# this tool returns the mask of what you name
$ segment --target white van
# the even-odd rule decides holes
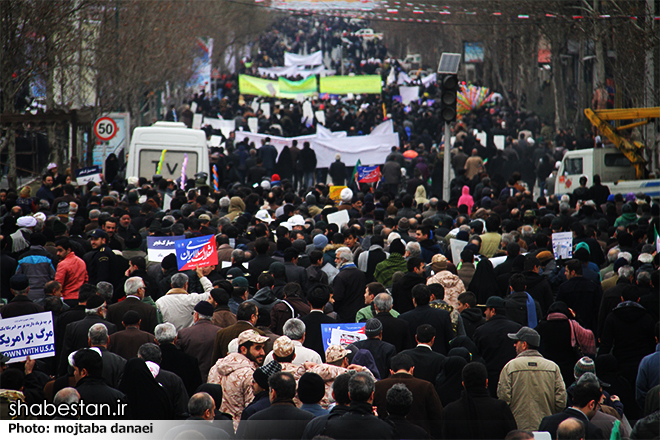
[[[188,158],[186,169],[186,178],[192,178],[198,172],[209,172],[209,158],[206,133],[201,130],[187,128],[184,123],[176,122],[157,122],[152,126],[135,128],[131,140],[126,171],[126,177],[137,176],[151,180],[157,169],[163,150],[167,150],[164,159],[160,174],[166,179],[176,180],[181,177],[181,168],[186,154]]]
[[[555,194],[559,196],[566,194],[572,194],[575,188],[579,187],[579,180],[582,175],[588,178],[587,187],[593,186],[593,175],[600,175],[601,183],[609,188],[612,194],[620,193],[622,194],[642,192],[656,199],[660,196],[660,179],[644,180],[636,180],[635,169],[623,153],[614,147],[568,151],[563,157],[555,183]]]

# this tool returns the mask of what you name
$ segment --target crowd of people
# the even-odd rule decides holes
[[[569,130],[555,129],[511,103],[473,112],[452,126],[456,141],[451,152],[452,179],[449,200],[442,200],[443,131],[433,84],[422,90],[423,100],[405,106],[396,100],[397,86],[387,86],[382,96],[346,101],[313,100],[314,110],[324,110],[327,128],[365,135],[387,116],[402,141],[382,162],[382,181],[374,185],[355,183],[340,158],[328,169],[319,169],[310,144],[292,144],[279,153],[265,138],[261,146],[251,145],[239,136],[249,117],[258,117],[260,132],[286,136],[313,133],[317,121],[305,126],[300,104],[276,105],[269,117],[239,99],[235,83],[226,80],[224,100],[195,97],[200,112],[235,120],[236,131],[209,153],[218,188],[204,172],[182,185],[155,174],[151,179],[125,175],[115,159],[105,182],[74,186],[70,174],[50,164],[35,195],[30,186],[0,190],[1,319],[51,311],[55,342],[54,356],[15,362],[2,353],[0,381],[0,418],[10,418],[12,405],[45,402],[126,405],[120,417],[133,420],[186,420],[164,438],[192,438],[191,430],[207,438],[367,438],[528,439],[534,431],[548,431],[553,438],[657,438],[660,425],[659,260],[656,244],[660,206],[644,194],[611,194],[597,176],[583,179],[571,195],[553,195],[556,164],[566,150],[595,146],[587,135],[577,141]],[[218,263],[181,271],[174,253],[158,258],[148,252],[148,237],[192,238],[214,236]],[[287,42],[327,50],[342,32],[341,19],[323,27],[293,18],[285,22]],[[285,47],[270,33],[262,38],[263,63],[279,61]],[[322,329],[345,323],[365,323],[358,335],[347,330],[340,345]],[[559,258],[553,246],[553,233],[572,234],[571,258]],[[331,195],[327,174],[334,185],[349,184],[338,196]],[[507,136],[504,150],[497,149],[492,138],[498,133]],[[342,210],[348,219],[338,224],[328,220]],[[108,418],[107,414],[81,414],[81,418]]]
[[[318,434],[334,438],[526,438],[530,431],[586,432],[587,438],[625,437],[650,438],[658,432],[659,371],[658,334],[658,258],[655,241],[660,206],[642,194],[609,195],[606,187],[581,185],[573,195],[534,197],[515,172],[500,191],[476,152],[461,165],[457,158],[468,137],[459,134],[453,162],[464,191],[447,201],[426,194],[425,180],[387,181],[387,172],[411,167],[410,157],[394,147],[384,166],[384,183],[343,189],[337,202],[330,197],[327,183],[271,177],[256,185],[233,181],[214,192],[201,176],[180,189],[159,176],[75,187],[51,165],[34,197],[27,191],[2,190],[2,319],[46,311],[53,312],[55,356],[13,364],[3,354],[0,395],[4,419],[11,402],[125,402],[128,419],[206,419],[199,429],[216,438],[312,438]],[[197,237],[214,235],[218,264],[179,272],[175,253],[155,261],[147,254],[147,237]],[[364,322],[364,335],[348,345],[330,345],[321,324]],[[552,234],[572,232],[572,259],[555,258]],[[328,221],[328,214],[345,211],[349,220],[339,225]],[[164,195],[172,197],[169,209],[163,209]],[[413,175],[423,172],[417,161]]]

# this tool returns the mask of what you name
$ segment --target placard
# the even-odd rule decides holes
[[[342,186],[338,186],[332,185],[334,186],[330,186],[329,191],[328,197],[335,202],[337,202],[341,201],[341,191],[346,188],[348,187],[344,185]]]
[[[331,345],[341,345],[343,348],[357,341],[368,339],[364,333],[365,323],[334,323],[332,324],[321,324],[322,335],[324,351]]]
[[[147,236],[147,244],[148,258],[149,262],[161,262],[165,256],[175,253],[175,243],[176,241],[185,239],[185,236],[171,236],[163,237]]]
[[[328,214],[327,217],[329,223],[333,223],[337,225],[341,229],[342,225],[348,223],[350,218],[347,210],[342,210],[337,212]]]
[[[552,244],[554,256],[555,260],[564,259],[568,259],[572,258],[573,248],[572,250],[573,243],[573,239],[572,232],[562,232],[558,233],[552,233]]]
[[[205,236],[182,240],[175,241],[175,249],[177,258],[178,270],[194,270],[198,267],[204,267],[218,264],[218,260],[215,237],[214,235],[209,235]]]
[[[460,255],[463,250],[468,243],[468,242],[462,240],[458,240],[453,238],[450,241],[450,247],[452,256],[452,260],[453,264],[457,266],[461,260]]]
[[[0,319],[0,352],[12,358],[7,363],[12,363],[25,361],[28,355],[33,359],[50,357],[55,355],[53,321],[52,312],[45,312],[11,318]]]
[[[79,186],[83,186],[91,181],[99,183],[102,182],[101,174],[103,169],[99,166],[95,165],[96,166],[87,167],[76,170],[76,181]]]

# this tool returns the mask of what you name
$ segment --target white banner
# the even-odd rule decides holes
[[[285,52],[285,66],[311,65],[319,65],[323,64],[323,58],[322,51],[318,51],[308,55],[301,55]]]
[[[404,87],[406,86],[400,86],[399,89],[402,101],[402,104],[407,105],[411,102],[419,99],[419,86]]]
[[[33,359],[55,356],[53,320],[51,311],[45,312],[11,318],[0,319],[0,352],[11,358],[8,363],[25,361],[28,355]]]
[[[433,83],[437,82],[437,74],[435,73],[433,73],[429,75],[422,78],[421,79],[422,84],[426,87],[427,87]]]

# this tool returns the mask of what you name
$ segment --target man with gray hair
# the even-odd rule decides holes
[[[163,323],[155,327],[155,339],[161,351],[161,367],[178,375],[183,381],[189,396],[194,394],[198,386],[202,384],[202,379],[198,359],[180,350],[176,345],[178,340],[177,335],[177,331],[173,324],[169,323]]]
[[[291,363],[295,365],[302,365],[306,362],[312,362],[316,364],[321,364],[322,360],[319,354],[315,351],[305,347],[303,345],[305,339],[306,327],[305,323],[301,320],[297,318],[290,318],[285,323],[283,327],[283,335],[288,337],[293,343],[295,352],[295,356]],[[266,365],[273,360],[273,351],[269,352],[264,361],[264,365]]]
[[[58,391],[53,398],[53,402],[55,406],[65,405],[70,406],[78,403],[80,399],[80,395],[76,389],[71,387],[66,387]],[[54,417],[54,420],[74,420],[79,419],[79,415],[75,417],[69,414],[70,415],[58,415]]]
[[[382,323],[382,341],[392,344],[396,349],[397,353],[410,348],[414,347],[408,323],[398,317],[393,316],[391,312],[393,304],[393,297],[388,293],[379,293],[374,299],[373,303],[376,313],[373,317]]]
[[[93,325],[88,332],[88,343],[89,347],[98,349],[101,353],[103,364],[103,369],[102,376],[112,388],[118,389],[124,370],[127,361],[120,356],[109,351],[107,347],[109,338],[107,327],[103,324],[99,323]]]
[[[335,263],[336,267],[339,271],[333,281],[333,289],[334,309],[338,316],[338,322],[355,322],[355,317],[358,311],[364,304],[364,299],[363,295],[365,290],[366,280],[365,274],[353,263],[353,255],[351,251],[348,247],[341,247],[336,250]]]
[[[421,248],[418,242],[414,241],[413,241],[406,243],[404,259],[405,258],[407,260],[413,257],[421,257]]]
[[[197,268],[197,272],[201,282],[205,289],[205,293],[188,293],[188,276],[183,273],[172,274],[171,283],[172,288],[165,295],[156,301],[156,307],[162,316],[162,321],[173,323],[177,331],[189,327],[193,324],[193,315],[194,307],[201,301],[208,301],[209,297],[208,291],[204,285],[205,279],[210,285],[210,281],[201,273],[201,268]]]
[[[114,288],[112,284],[108,282],[104,281],[99,281],[96,286],[98,294],[106,300],[106,304],[112,302],[114,292]]]
[[[108,306],[107,320],[116,325],[118,330],[124,330],[125,327],[122,321],[126,313],[131,310],[137,312],[140,318],[140,323],[139,328],[143,331],[153,333],[155,327],[158,323],[156,308],[153,305],[143,302],[146,290],[144,280],[138,276],[134,276],[127,279],[124,284],[124,291],[126,296],[124,300]]]
[[[177,375],[172,372],[160,367],[162,360],[162,355],[160,347],[153,343],[144,343],[139,347],[137,357],[145,361],[150,368],[158,367],[158,372],[155,377],[156,381],[162,385],[168,392],[172,400],[175,411],[175,416],[178,420],[184,418],[187,412],[187,405],[189,396],[182,379]]]
[[[215,426],[213,422],[215,417],[215,412],[216,404],[212,396],[205,392],[199,392],[190,397],[187,406],[188,412],[190,416],[183,424],[172,428],[165,434],[164,439],[193,438],[218,439],[226,439],[233,438],[226,431]]]

